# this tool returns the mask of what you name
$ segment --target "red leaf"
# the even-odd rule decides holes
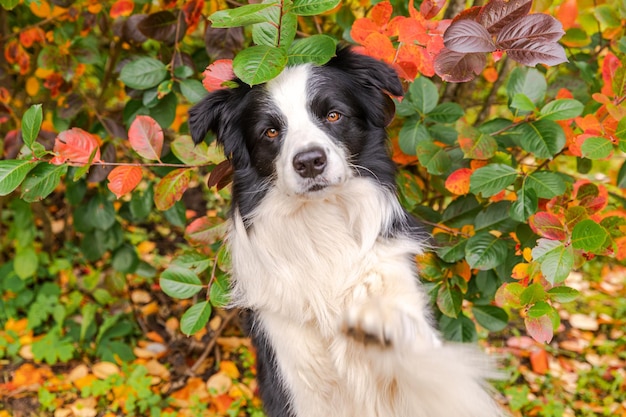
[[[563,224],[558,217],[553,214],[546,212],[540,212],[530,217],[529,224],[534,233],[551,240],[564,240],[568,237]]]
[[[109,181],[108,185],[108,189],[115,194],[118,199],[123,195],[132,191],[140,182],[142,178],[142,171],[140,167],[136,166],[118,166],[111,171],[107,177]]]
[[[444,43],[447,48],[455,52],[469,53],[484,52],[491,52],[497,49],[491,36],[487,30],[477,22],[470,20],[460,20],[451,24],[444,34]]]
[[[601,92],[607,96],[614,96],[612,85],[613,80],[617,71],[622,65],[619,59],[612,52],[608,52],[604,58],[602,66],[602,77],[604,84]]]
[[[190,180],[191,174],[191,170],[187,168],[173,170],[160,180],[155,188],[154,201],[157,208],[162,211],[168,210],[170,208],[178,201],[182,198],[183,193],[187,190]]]
[[[427,45],[430,40],[430,36],[427,31],[426,27],[418,19],[406,18],[405,19],[399,20],[397,25],[398,33],[398,41],[404,44],[412,44],[415,40],[422,45]]]
[[[27,29],[22,32],[21,31],[19,36],[20,42],[24,47],[29,48],[36,43],[40,43],[44,42],[45,38],[45,32],[41,28],[37,27],[32,27],[34,28]]]
[[[474,79],[476,75],[481,73],[486,64],[486,57],[484,53],[472,53],[468,54],[464,53],[454,52],[446,48],[444,48],[435,59],[435,63],[434,67],[436,72],[444,81],[453,82],[465,82]]]
[[[114,19],[118,17],[124,16],[128,16],[132,13],[134,6],[134,2],[131,0],[117,0],[112,6],[110,12],[110,17]]]
[[[532,5],[532,0],[521,0],[517,1],[501,0],[490,0],[481,10],[476,20],[487,29],[490,34],[495,34],[504,27],[516,21],[529,13]]]
[[[477,20],[478,17],[483,8],[482,6],[473,6],[468,9],[464,10],[454,17],[453,22],[466,19],[475,20]]]
[[[193,244],[199,244],[210,245],[222,238],[226,230],[226,224],[221,219],[205,216],[195,220],[189,224],[185,230],[186,239]]]
[[[211,172],[207,184],[209,188],[215,186],[219,190],[223,188],[229,184],[232,180],[233,169],[230,161],[226,160],[219,163]]]
[[[529,66],[534,66],[538,64],[544,64],[550,66],[557,65],[568,61],[562,46],[555,42],[551,42],[547,43],[542,41],[534,41],[521,41],[507,49],[506,51],[510,58],[522,64]]]
[[[539,13],[526,16],[510,24],[503,28],[496,38],[496,43],[499,49],[510,49],[521,43],[547,43],[558,41],[565,33],[560,22],[551,16]]]
[[[210,92],[225,88],[223,84],[234,79],[235,77],[232,64],[232,60],[228,59],[220,59],[209,65],[203,73],[203,80],[202,82],[206,90]]]
[[[74,128],[62,132],[55,138],[54,152],[57,154],[56,161],[61,163],[68,161],[85,164],[89,163],[92,154],[95,151],[92,162],[101,162],[101,156],[99,146],[99,140],[93,135],[79,128]]]
[[[529,335],[539,343],[548,343],[552,340],[553,336],[553,327],[552,322],[548,316],[546,315],[537,318],[525,317],[525,323],[526,329]]]
[[[436,16],[442,8],[446,3],[446,0],[424,0],[420,6],[420,11],[422,15],[423,15],[425,19],[430,19]]]
[[[132,123],[128,132],[128,137],[132,148],[141,156],[150,160],[160,160],[164,137],[162,129],[158,123],[150,116],[138,115]]]
[[[445,182],[445,188],[452,193],[458,195],[464,195],[469,193],[470,187],[470,178],[473,170],[466,168],[460,168],[449,175]]]

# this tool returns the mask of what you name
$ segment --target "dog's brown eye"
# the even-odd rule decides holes
[[[341,118],[341,114],[335,111],[332,111],[328,113],[326,117],[327,121],[331,122],[335,122],[339,120]]]
[[[279,134],[279,132],[277,129],[273,128],[268,128],[264,133],[267,138],[272,139],[276,138]]]

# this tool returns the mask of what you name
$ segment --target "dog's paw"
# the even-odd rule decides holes
[[[354,306],[348,309],[345,314],[342,327],[343,333],[354,340],[367,346],[378,346],[386,348],[395,345],[401,335],[402,319],[398,311],[379,300],[372,300],[363,304]]]

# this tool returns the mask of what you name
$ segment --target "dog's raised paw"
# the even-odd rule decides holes
[[[400,323],[394,323],[394,316],[398,315],[390,308],[386,308],[380,300],[374,300],[363,304],[349,308],[344,316],[342,328],[343,333],[352,339],[367,346],[372,346],[389,347],[395,344],[397,336],[397,331],[394,331],[394,327]]]

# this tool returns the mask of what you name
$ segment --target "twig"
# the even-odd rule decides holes
[[[216,344],[219,337],[226,327],[235,316],[239,313],[239,309],[228,310],[222,322],[211,339],[207,344],[204,350],[193,365],[188,369],[187,374],[193,376],[202,363],[208,356],[213,348]]]

